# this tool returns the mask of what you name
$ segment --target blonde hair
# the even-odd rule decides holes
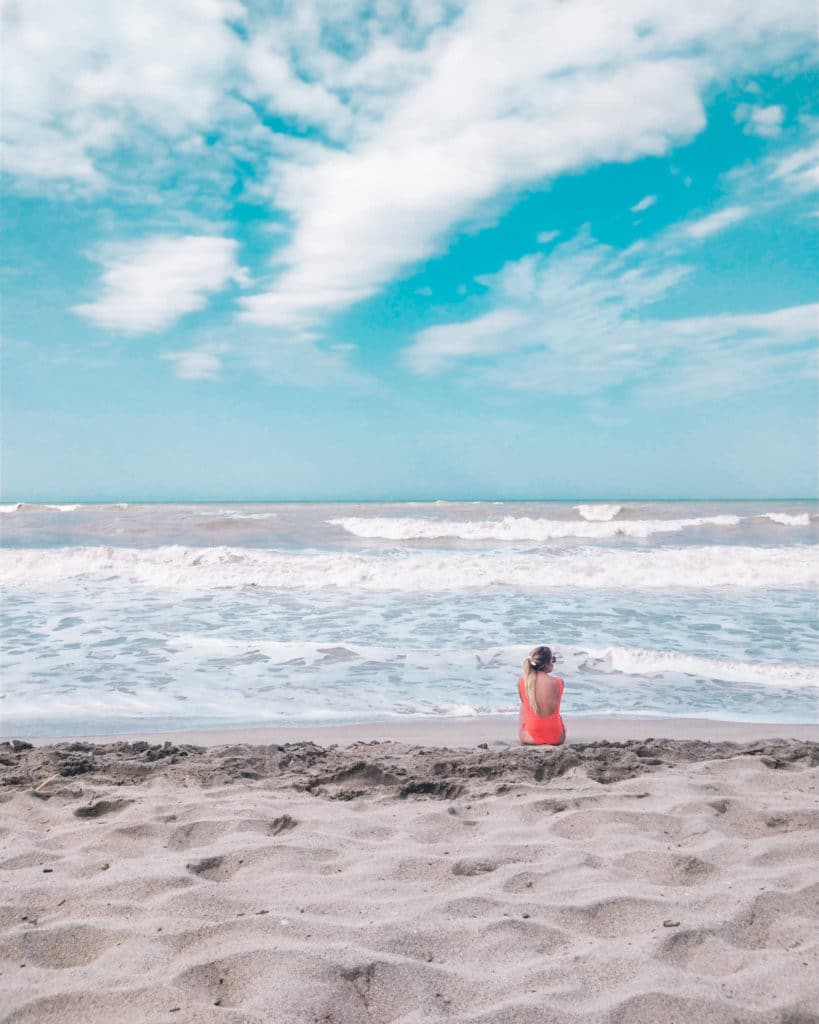
[[[548,666],[552,664],[554,659],[552,650],[547,646],[537,646],[531,650],[523,663],[523,676],[528,703],[535,715],[540,715],[536,700],[535,687],[537,672],[547,670]]]

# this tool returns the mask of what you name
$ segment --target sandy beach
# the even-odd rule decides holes
[[[819,1020],[819,850],[818,747],[815,727],[714,724],[657,726],[637,720],[609,726],[609,740],[579,725],[563,749],[521,748],[495,723],[425,731],[396,740],[360,726],[358,743],[343,731],[297,739],[173,741],[155,737],[114,742],[6,743],[0,746],[0,868],[3,885],[0,948],[4,1022],[432,1022],[716,1022],[800,1024]]]

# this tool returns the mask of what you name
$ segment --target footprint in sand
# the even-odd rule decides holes
[[[216,856],[206,857],[198,861],[190,863],[186,865],[188,871],[195,875],[205,878],[212,881],[224,881],[234,872],[228,871],[224,856],[218,855]]]
[[[35,927],[15,935],[0,946],[0,955],[4,959],[15,960],[50,969],[65,969],[84,966],[93,962],[120,937],[119,933],[84,925],[67,926],[50,928]]]
[[[498,868],[499,864],[491,860],[478,859],[474,860],[459,860],[453,864],[451,870],[453,875],[470,877],[493,872]]]
[[[297,827],[298,821],[286,813],[273,819],[246,819],[239,822],[236,827],[237,832],[256,832],[264,835],[275,836],[291,830]]]
[[[172,831],[167,841],[167,848],[175,850],[184,850],[197,847],[207,846],[222,837],[228,829],[228,825],[221,821],[209,820],[202,820],[189,823],[178,827]]]
[[[134,801],[132,800],[119,798],[110,800],[102,799],[90,804],[85,805],[75,809],[74,816],[85,819],[89,819],[98,818],[119,811]]]

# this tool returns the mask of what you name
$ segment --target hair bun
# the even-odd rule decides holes
[[[553,652],[550,647],[543,645],[532,649],[526,659],[532,667],[539,671],[543,669],[554,660]]]

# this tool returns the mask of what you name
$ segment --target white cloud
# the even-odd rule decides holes
[[[587,228],[575,238],[556,247],[547,255],[528,256],[506,265],[498,274],[480,279],[488,289],[493,310],[467,322],[438,325],[422,331],[404,357],[415,373],[430,374],[449,368],[459,359],[485,359],[489,374],[512,388],[553,390],[575,393],[592,393],[604,381],[627,376],[647,358],[640,350],[647,340],[638,313],[661,299],[687,274],[686,266],[643,259],[643,247],[620,253],[595,241]]]
[[[771,176],[776,180],[780,180],[790,188],[798,192],[807,192],[819,189],[819,137],[810,144],[796,150],[777,160],[773,168]]]
[[[290,329],[310,329],[327,316],[373,294],[387,282],[443,248],[452,227],[471,218],[493,197],[589,165],[662,154],[677,142],[693,138],[704,125],[702,93],[731,73],[772,64],[804,49],[814,18],[802,0],[792,0],[774,12],[767,3],[733,0],[681,9],[658,0],[635,0],[624,8],[587,1],[516,0],[512,5],[476,0],[455,21],[441,24],[400,65],[401,88],[369,106],[357,94],[350,104],[355,116],[343,148],[310,146],[297,159],[277,162],[271,184],[273,201],[289,215],[294,229],[288,245],[278,251],[269,286],[242,301],[244,320]],[[366,58],[354,88],[367,95]],[[339,80],[337,62],[329,60],[326,81]]]
[[[748,217],[752,211],[748,206],[740,205],[733,205],[725,208],[695,221],[688,223],[684,228],[685,233],[691,238],[698,240],[710,237],[738,223]]]
[[[137,334],[160,330],[169,326],[183,315],[204,308],[209,295],[225,288],[230,281],[245,282],[245,272],[236,262],[237,244],[234,240],[213,236],[190,236],[180,237],[156,236],[148,239],[105,247],[98,256],[104,268],[101,280],[102,294],[96,301],[75,306],[72,310],[100,327],[131,334]]]
[[[4,5],[4,160],[8,178],[21,188],[127,188],[144,200],[149,185],[174,175],[180,186],[163,194],[163,214],[185,187],[202,203],[219,201],[238,159],[256,167],[254,198],[264,197],[290,234],[276,250],[268,279],[241,303],[243,320],[311,338],[327,316],[371,295],[408,269],[444,249],[453,228],[500,208],[512,192],[591,165],[658,155],[695,136],[706,124],[702,98],[734,75],[776,67],[811,47],[815,14],[804,0],[731,0],[682,7],[663,0],[630,0],[624,5],[601,4],[598,0],[414,0],[405,4],[386,0],[285,0],[275,5],[227,0],[146,0],[138,4],[107,4],[94,0],[8,0]],[[309,138],[297,138],[270,127],[294,120]],[[811,171],[793,171],[805,183]]]
[[[507,264],[499,274],[484,278],[491,310],[466,322],[440,324],[419,333],[405,355],[408,367],[416,373],[428,375],[453,369],[491,385],[526,391],[590,396],[623,382],[644,395],[684,396],[694,401],[721,393],[737,393],[765,385],[765,373],[778,366],[777,386],[808,371],[816,339],[818,304],[762,312],[673,319],[652,316],[651,306],[669,297],[687,272],[685,264],[669,263],[667,250],[672,231],[656,244],[633,247],[622,252],[596,242],[586,229],[576,238],[557,247],[547,256],[535,255]]]
[[[209,351],[199,350],[184,351],[163,353],[161,358],[174,363],[176,375],[182,379],[215,381],[219,380],[222,362],[218,354]]]
[[[792,215],[805,216],[805,195],[819,189],[819,125],[807,122],[805,136],[798,145],[781,146],[761,159],[737,166],[723,175],[721,182],[728,206],[710,216],[679,225],[674,231],[674,239],[677,244],[687,245],[705,231],[705,237],[750,215],[761,216],[782,207],[782,216],[788,206]]]
[[[318,126],[334,137],[343,137],[349,129],[351,121],[350,111],[337,96],[320,82],[307,81],[295,74],[280,32],[261,32],[248,42],[245,57],[245,67],[250,77],[249,95],[261,99],[279,114],[293,117],[304,124]]]
[[[470,112],[451,108],[471,105],[473,98],[460,94],[448,66],[428,89],[413,97],[395,121],[353,152],[333,152],[306,166],[284,168],[278,199],[297,223],[292,241],[277,258],[285,267],[269,291],[243,300],[246,320],[286,327],[309,326],[327,314],[366,298],[409,265],[427,258],[441,245],[446,231],[500,189],[604,159],[630,159],[647,152],[663,153],[672,140],[696,132],[703,124],[702,107],[686,78],[692,73],[682,63],[635,63],[613,74],[592,71],[578,79],[557,80],[549,90],[498,87],[497,99],[485,95],[486,110]],[[643,101],[653,92],[672,98],[664,109]],[[508,103],[525,108],[513,115]]]
[[[495,310],[463,323],[453,323],[427,328],[419,334],[416,342],[407,353],[407,361],[414,372],[430,375],[444,369],[457,359],[496,355],[508,348],[518,346],[520,333],[530,327],[530,320],[525,312],[510,308]]]
[[[774,347],[798,344],[815,337],[819,331],[819,304],[806,304],[763,313],[722,314],[681,319],[671,322],[669,328],[682,337],[696,338],[698,342],[720,342],[740,336],[744,338],[748,347]]]
[[[743,125],[745,134],[768,138],[775,138],[781,134],[784,117],[784,109],[781,105],[760,106],[749,104],[741,104],[735,109],[734,118],[737,123]]]
[[[647,195],[629,209],[632,213],[636,213],[644,211],[654,205],[657,201],[657,195]]]
[[[180,140],[213,124],[222,106],[230,67],[237,57],[239,40],[226,22],[244,17],[244,6],[237,0],[165,0],[135,4],[112,4],[89,0],[56,3],[51,0],[10,0],[3,4],[3,106],[4,170],[29,184],[30,180],[71,180],[92,188],[104,187],[104,178],[97,165],[100,157],[120,147],[131,147],[140,130],[148,130],[167,140]]]
[[[355,367],[353,358],[358,346],[350,343],[336,343],[324,347],[309,341],[295,341],[291,344],[282,344],[283,338],[272,338],[268,330],[251,327],[243,328],[239,336],[230,324],[223,322],[213,327],[209,327],[198,339],[196,347],[185,350],[163,352],[160,358],[172,364],[177,377],[186,380],[220,381],[227,356],[235,373],[249,371],[271,386],[293,388],[309,391],[325,390],[330,387],[343,389],[347,393],[372,393],[382,387],[376,379]]]
[[[560,233],[558,230],[546,230],[537,234],[536,238],[537,244],[545,245],[556,239]]]

